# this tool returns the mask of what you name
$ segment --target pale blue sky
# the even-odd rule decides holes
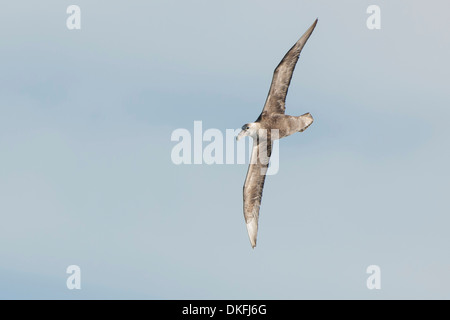
[[[28,1],[3,1],[0,19],[0,299],[22,298],[93,299],[102,298],[175,299],[436,298],[450,298],[450,248],[448,187],[450,155],[448,147],[450,95],[448,91],[450,73],[449,4],[444,1],[375,1],[381,8],[381,30],[366,29],[366,9],[373,1],[145,1]],[[257,249],[250,248],[242,211],[242,187],[247,169],[246,165],[173,165],[170,159],[172,131],[178,128],[192,129],[194,120],[203,120],[203,128],[233,129],[256,119],[263,107],[275,65],[318,16],[319,22],[298,63],[287,98],[287,113],[295,115],[311,112],[316,122],[305,132],[280,141],[280,173],[267,179],[262,204]],[[66,266],[73,264],[81,266],[82,290],[70,292],[66,287]],[[81,6],[82,30],[71,31],[66,28],[66,7],[72,3]],[[365,267],[373,264],[381,266],[382,290],[367,290]]]

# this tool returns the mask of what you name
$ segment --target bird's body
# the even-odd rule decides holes
[[[294,133],[304,131],[312,122],[312,116],[308,113],[301,116],[294,116],[278,114],[274,114],[268,117],[262,118],[259,122],[261,125],[260,129],[273,130],[278,130],[278,138],[280,139],[288,136]],[[310,123],[308,120],[309,118],[311,121]]]
[[[259,212],[266,173],[268,169],[269,161],[272,150],[272,141],[278,139],[285,137],[297,132],[301,132],[305,130],[312,124],[313,120],[312,116],[308,113],[301,116],[295,116],[285,115],[285,102],[288,89],[294,69],[302,49],[317,24],[317,19],[313,24],[288,52],[274,71],[272,82],[263,111],[255,122],[244,125],[241,131],[237,137],[238,140],[244,136],[249,136],[253,138],[253,147],[251,159],[248,170],[243,189],[244,207],[244,215],[251,244],[254,249],[256,242],[258,228]]]

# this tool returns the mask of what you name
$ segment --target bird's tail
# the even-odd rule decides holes
[[[314,120],[311,114],[310,113],[306,113],[298,117],[299,123],[299,132],[303,132],[305,130],[312,124]]]

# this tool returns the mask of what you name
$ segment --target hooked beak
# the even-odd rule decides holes
[[[243,137],[246,135],[246,131],[242,130],[236,137],[237,142],[238,141]]]

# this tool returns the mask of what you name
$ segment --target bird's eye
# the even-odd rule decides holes
[[[249,128],[247,125],[246,129],[248,130]]]

